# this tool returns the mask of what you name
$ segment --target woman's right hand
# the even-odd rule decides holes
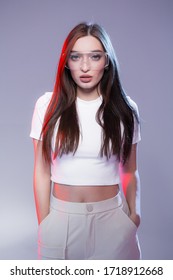
[[[33,139],[34,147],[34,193],[36,209],[38,221],[39,225],[46,217],[49,213],[50,209],[50,202],[51,182],[51,178],[50,180],[51,175],[50,168],[50,164],[46,163],[43,157],[42,152],[42,141]]]

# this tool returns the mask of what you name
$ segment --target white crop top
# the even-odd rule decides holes
[[[99,155],[101,144],[101,139],[102,129],[96,121],[96,113],[102,101],[100,97],[91,101],[85,101],[77,97],[76,102],[76,106],[79,118],[80,134],[80,139],[78,148],[75,154],[71,153],[63,155],[60,158],[58,155],[51,165],[51,180],[57,183],[71,185],[81,185],[85,186],[102,185],[112,185],[120,183],[119,168],[119,163],[115,155],[111,156],[108,160],[105,156],[101,157]],[[41,131],[45,113],[53,92],[47,92],[37,100],[33,116],[30,137],[39,140]],[[139,125],[134,117],[135,123],[133,139],[133,144],[139,142],[141,138]],[[54,151],[55,138],[58,127],[58,122],[57,124],[52,141],[52,155]],[[128,97],[129,102],[135,109],[138,112],[137,104]]]

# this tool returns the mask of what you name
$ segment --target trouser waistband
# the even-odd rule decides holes
[[[88,203],[82,202],[70,202],[58,199],[54,196],[52,194],[51,201],[51,208],[53,208],[55,210],[68,213],[84,214],[91,213],[96,213],[108,211],[112,209],[114,209],[121,206],[122,204],[122,199],[120,191],[117,195],[112,198],[96,202],[86,202]]]

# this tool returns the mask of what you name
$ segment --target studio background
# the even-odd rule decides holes
[[[64,40],[71,28],[82,21],[92,21],[97,22],[104,26],[111,38],[120,64],[120,73],[123,85],[128,95],[137,102],[142,120],[142,140],[139,145],[139,155],[138,159],[141,182],[141,195],[142,221],[139,231],[143,259],[173,259],[173,203],[172,168],[172,140],[173,134],[171,121],[173,117],[172,77],[173,69],[173,34],[172,30],[173,22],[173,0],[89,0],[85,1],[79,0],[36,0],[0,0],[0,101],[0,206],[0,259],[37,259],[37,222],[34,202],[32,181],[33,175],[33,150],[32,141],[29,137],[32,114],[37,98],[45,92],[53,90],[54,81],[61,48]]]

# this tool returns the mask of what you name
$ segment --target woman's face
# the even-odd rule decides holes
[[[92,36],[86,36],[78,39],[75,43],[71,51],[70,55],[68,59],[67,66],[70,69],[71,75],[73,79],[77,85],[77,96],[83,93],[87,94],[88,97],[92,95],[98,96],[98,85],[103,75],[107,60],[107,56],[104,51],[102,45],[99,40]]]

